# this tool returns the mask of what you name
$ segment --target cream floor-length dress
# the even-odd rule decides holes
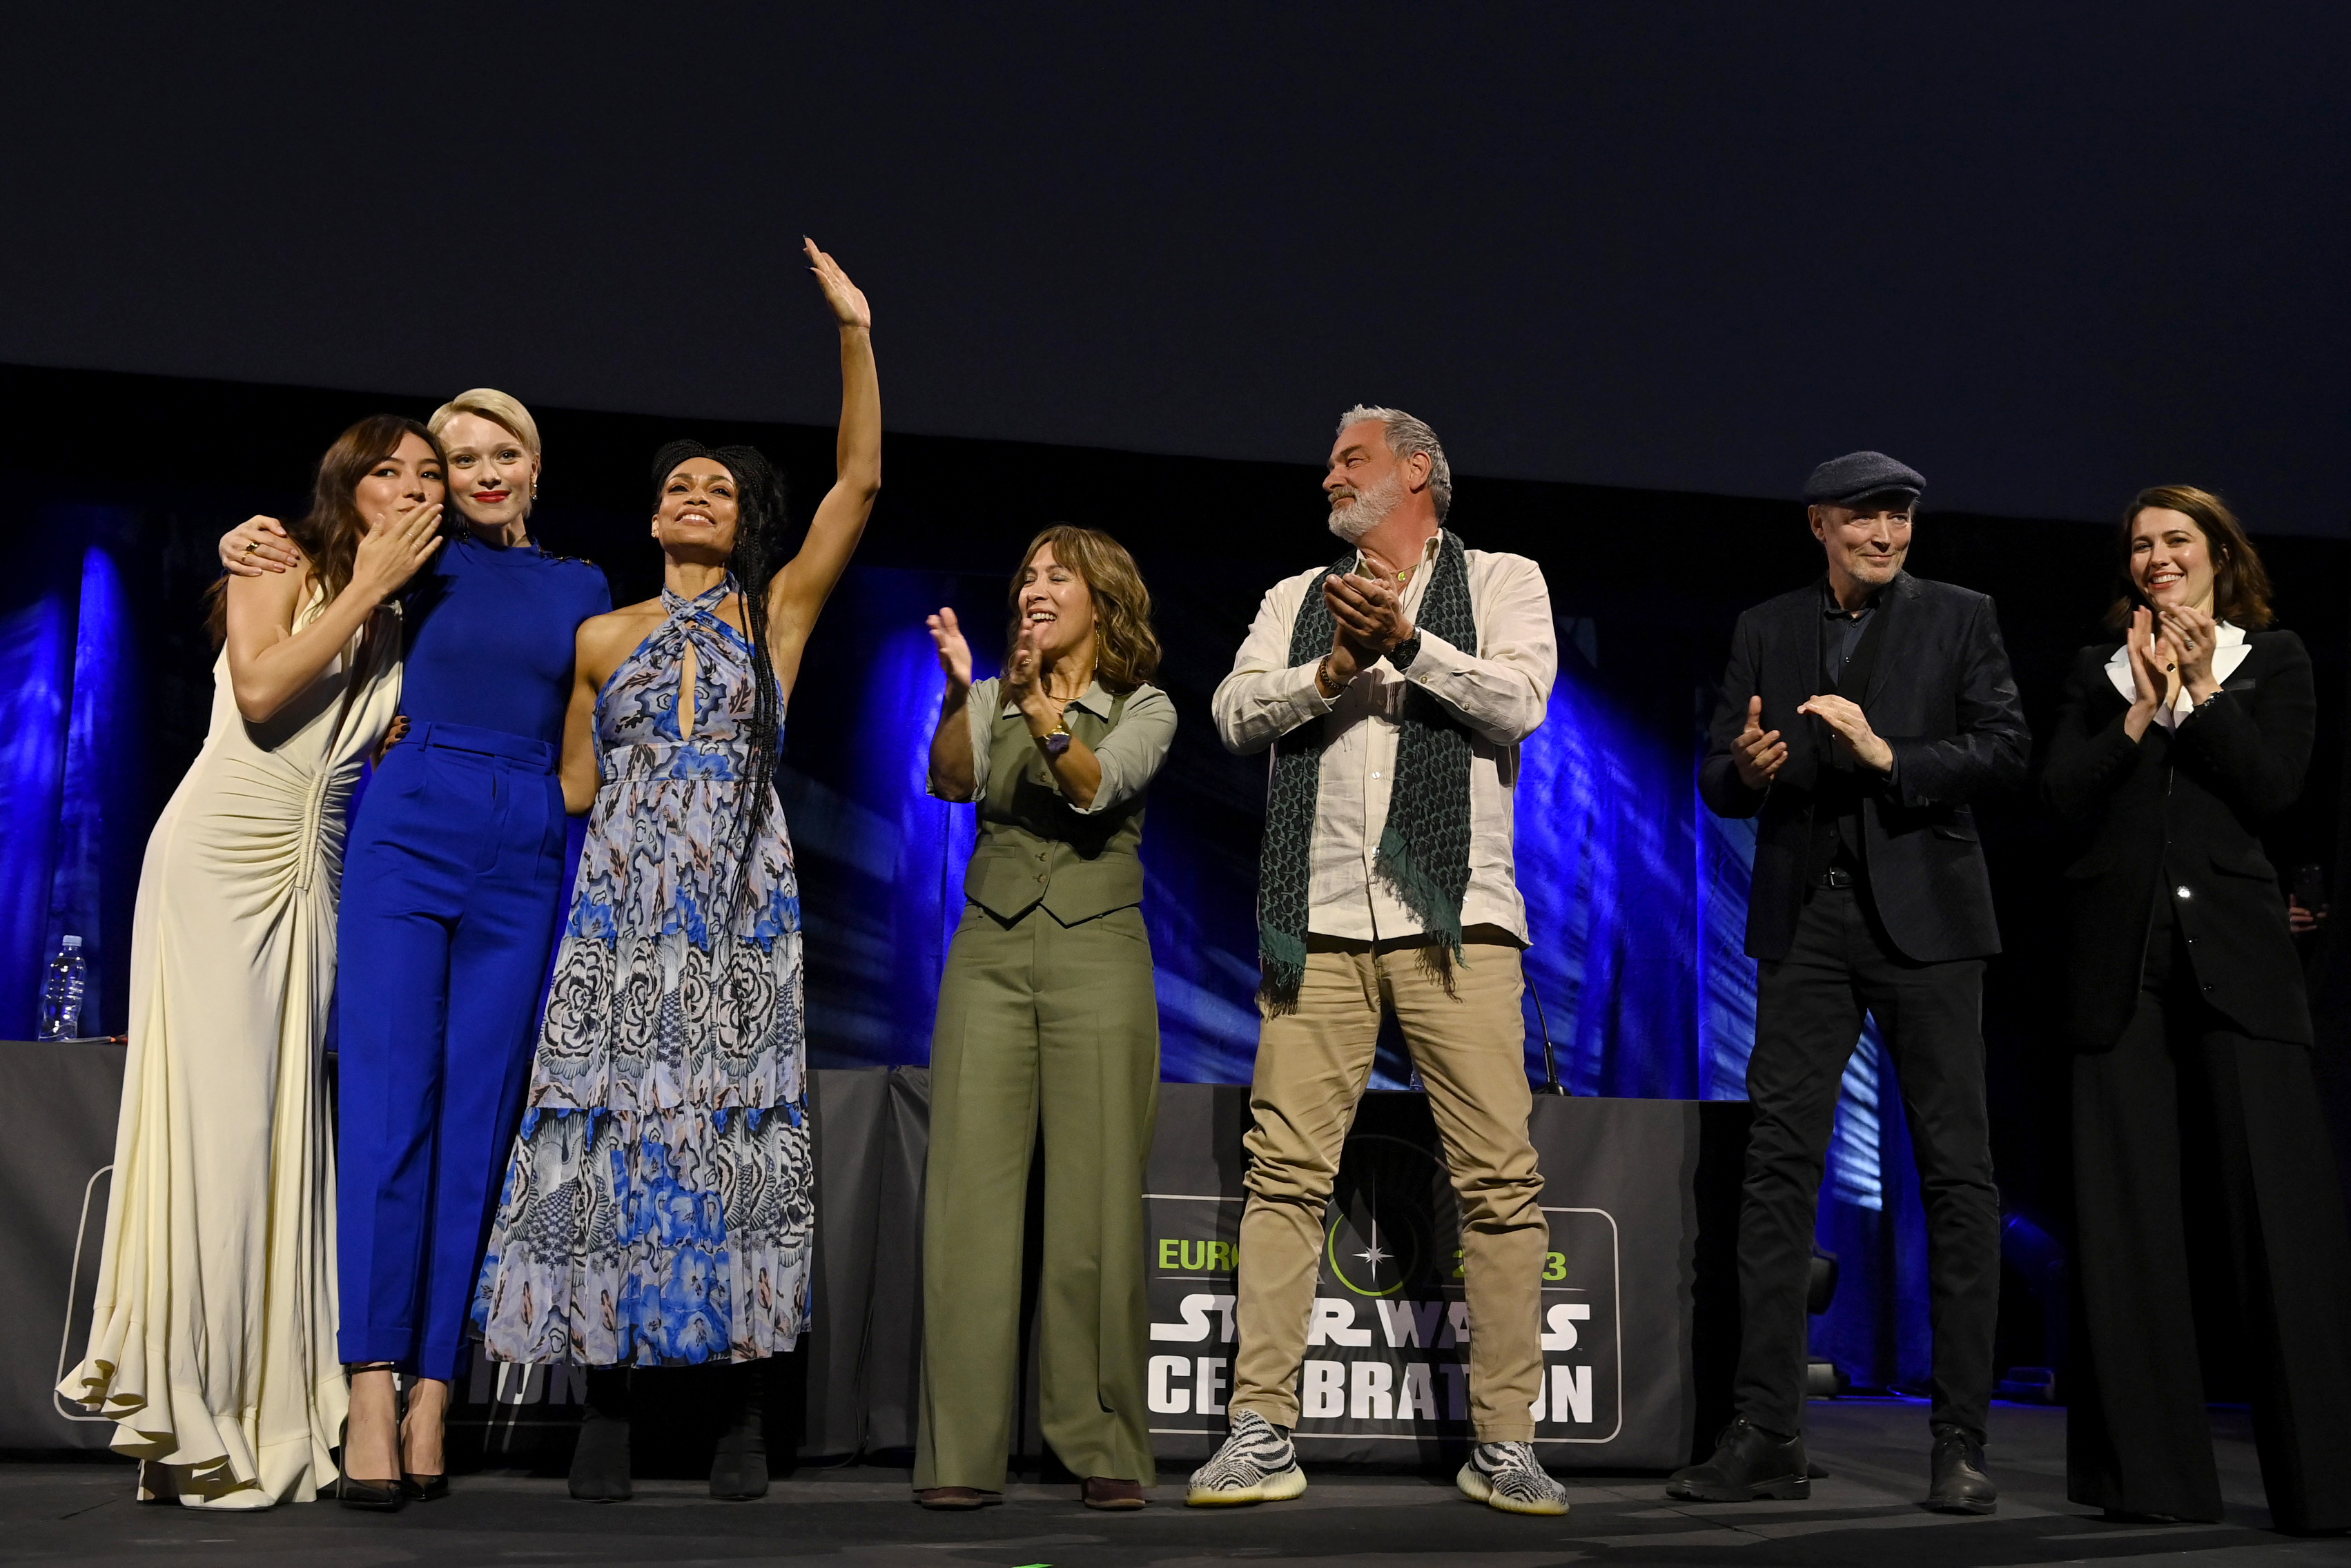
[[[347,810],[365,758],[395,715],[401,685],[396,657],[371,656],[376,671],[346,704],[353,650],[345,650],[308,690],[263,725],[247,724],[235,704],[225,656],[216,664],[211,727],[201,752],[157,823],[146,852],[134,914],[129,1047],[101,1267],[87,1355],[58,1388],[119,1424],[112,1448],[141,1458],[141,1498],[239,1510],[312,1499],[330,1482],[349,1397],[338,1359],[333,1142],[322,1054],[336,969],[336,917]],[[398,622],[389,609],[377,615],[379,645],[397,649]]]

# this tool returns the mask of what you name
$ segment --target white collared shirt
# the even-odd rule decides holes
[[[1145,682],[1130,694],[1119,722],[1093,749],[1102,775],[1092,804],[1071,809],[1080,814],[1100,814],[1142,795],[1165,760],[1177,723],[1173,701],[1160,689]],[[993,729],[998,719],[1018,714],[1018,706],[1002,698],[1000,679],[990,677],[974,683],[967,705],[971,737],[974,788],[965,800],[984,800],[991,778]],[[1071,704],[1107,722],[1116,702],[1097,679]],[[943,795],[932,779],[925,789],[940,799],[958,799]]]
[[[2211,668],[2215,683],[2225,683],[2250,653],[2245,632],[2233,622],[2218,622]],[[2137,702],[2137,687],[2129,664],[2127,641],[2107,660],[2106,672],[2111,682],[2126,702]],[[2194,709],[2195,702],[2183,681],[2170,708],[2159,707],[2153,716],[2156,722],[2172,730]]]
[[[1406,687],[1415,685],[1446,703],[1471,731],[1469,878],[1461,915],[1463,925],[1495,925],[1527,941],[1525,907],[1515,883],[1513,792],[1519,771],[1519,744],[1541,723],[1557,671],[1555,634],[1546,584],[1537,563],[1520,556],[1473,550],[1466,551],[1467,578],[1479,653],[1474,655],[1420,627],[1421,647],[1406,672],[1398,672],[1384,657],[1363,672],[1332,702],[1322,699],[1315,680],[1320,655],[1299,666],[1287,662],[1296,616],[1326,569],[1317,567],[1280,582],[1267,593],[1233,668],[1212,698],[1219,736],[1228,749],[1245,756],[1266,750],[1300,725],[1333,714],[1322,760],[1311,854],[1309,929],[1313,934],[1364,941],[1415,935],[1424,927],[1373,866],[1389,808]],[[1403,612],[1416,626],[1438,541],[1432,538],[1403,595]]]

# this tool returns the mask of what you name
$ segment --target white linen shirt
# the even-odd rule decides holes
[[[1173,701],[1160,689],[1145,682],[1131,692],[1118,726],[1105,734],[1094,750],[1102,776],[1092,802],[1085,808],[1068,802],[1077,814],[1101,814],[1143,794],[1166,758],[1177,723]],[[926,779],[926,791],[938,799],[977,802],[986,797],[991,776],[993,731],[997,720],[1018,714],[1018,705],[1002,698],[1000,677],[990,677],[973,683],[967,705],[971,737],[974,785],[970,795],[956,797],[943,793],[935,779]],[[1116,703],[1113,696],[1097,680],[1069,704],[1107,722]]]
[[[1416,685],[1452,708],[1471,733],[1469,876],[1461,915],[1463,925],[1495,925],[1527,942],[1526,912],[1514,878],[1514,792],[1519,772],[1519,745],[1543,719],[1558,663],[1546,581],[1535,561],[1514,555],[1468,549],[1465,565],[1479,654],[1454,646],[1418,622],[1438,540],[1432,538],[1403,595],[1403,612],[1420,632],[1421,650],[1403,673],[1384,658],[1360,673],[1334,700],[1324,701],[1314,679],[1322,651],[1302,665],[1289,665],[1295,617],[1326,569],[1319,566],[1281,581],[1267,593],[1232,669],[1213,695],[1213,711],[1220,737],[1228,749],[1245,756],[1266,750],[1298,726],[1332,714],[1330,740],[1322,755],[1311,865],[1309,930],[1312,935],[1379,941],[1416,934],[1424,927],[1373,865],[1389,808],[1406,687]]]

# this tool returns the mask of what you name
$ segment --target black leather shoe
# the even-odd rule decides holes
[[[405,1504],[406,1495],[400,1480],[360,1480],[347,1475],[340,1478],[337,1484],[337,1498],[344,1508],[370,1511],[396,1512]]]
[[[404,1473],[400,1483],[403,1494],[407,1500],[420,1503],[444,1500],[450,1494],[446,1474],[426,1475]]]
[[[1984,1468],[1982,1446],[1954,1427],[1937,1427],[1931,1462],[1931,1485],[1925,1506],[1938,1511],[1979,1515],[1991,1514],[1996,1509],[1999,1490]]]
[[[1801,1436],[1779,1438],[1740,1418],[1732,1421],[1719,1437],[1715,1450],[1706,1462],[1676,1471],[1668,1479],[1666,1494],[1675,1500],[1726,1502],[1761,1500],[1798,1500],[1809,1499],[1809,1469]]]

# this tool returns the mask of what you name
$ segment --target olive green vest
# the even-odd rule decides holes
[[[1040,904],[1065,925],[1140,904],[1144,894],[1144,871],[1138,854],[1144,813],[1141,798],[1099,814],[1080,814],[1062,797],[1040,747],[1018,710],[1006,714],[1000,705],[990,735],[990,772],[987,789],[979,804],[979,837],[965,879],[966,895],[1001,919],[1013,920]],[[1093,749],[1122,718],[1127,697],[1116,696],[1107,721],[1072,705],[1064,713],[1069,731]]]

